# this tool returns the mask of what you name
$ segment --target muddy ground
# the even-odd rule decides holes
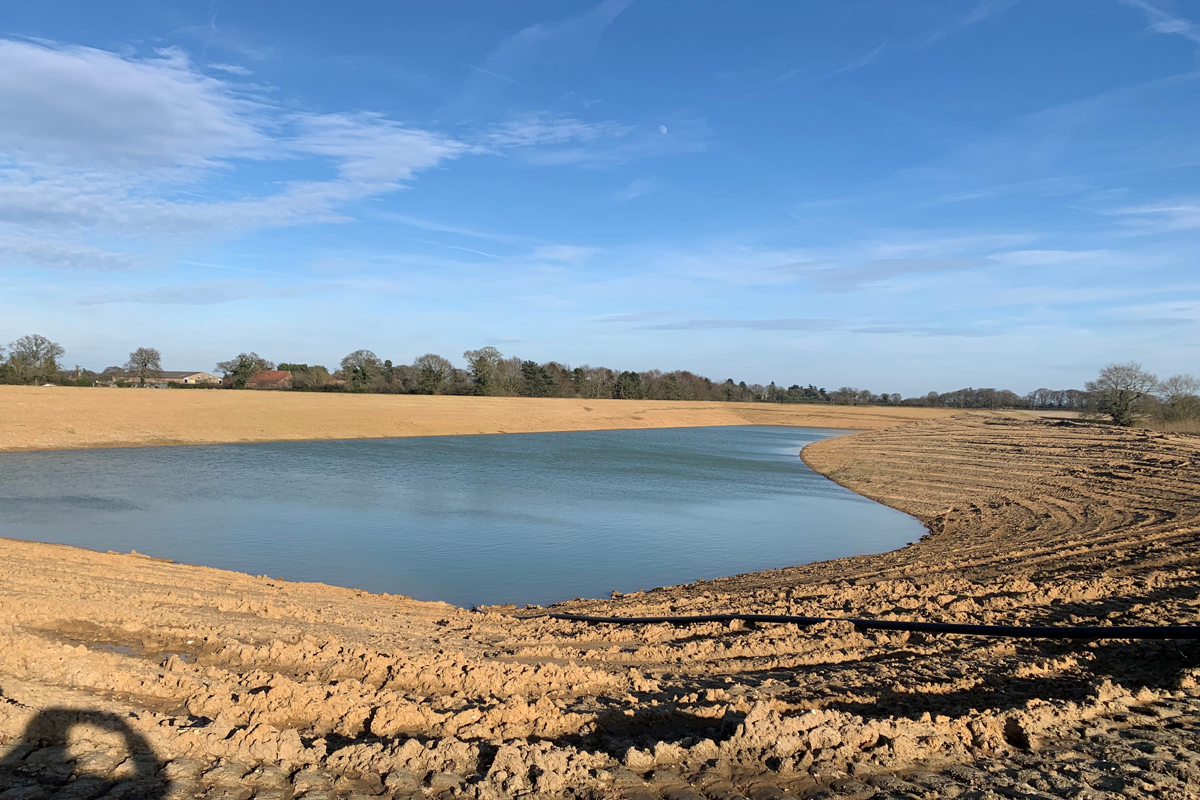
[[[572,797],[663,798],[667,800],[804,797],[1200,797],[1200,642],[1057,642],[858,632],[840,621],[806,629],[789,625],[597,626],[531,618],[545,609],[464,610],[440,604],[49,545],[0,540],[0,797]],[[1191,624],[1200,617],[1200,439],[1060,421],[968,414],[819,442],[804,450],[805,461],[841,484],[924,519],[931,534],[899,551],[560,605],[554,610],[619,615],[736,611],[1011,624]]]

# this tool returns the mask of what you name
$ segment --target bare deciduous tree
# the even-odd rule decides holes
[[[59,369],[58,362],[65,352],[62,346],[39,334],[31,334],[17,339],[9,345],[11,351],[7,363],[11,375],[18,383],[42,383],[56,378]]]
[[[1164,402],[1171,403],[1182,399],[1200,394],[1200,379],[1188,374],[1176,374],[1159,383],[1157,387],[1157,392]]]
[[[507,359],[502,359],[497,366],[494,394],[502,396],[518,396],[522,385],[523,376],[521,371],[522,359],[518,356],[514,356]]]
[[[125,365],[124,369],[139,379],[139,385],[144,386],[148,377],[156,377],[161,370],[161,356],[158,350],[154,348],[139,347],[129,355],[129,360]]]
[[[420,392],[426,394],[442,394],[453,370],[453,366],[449,360],[437,354],[427,353],[415,359],[413,367],[417,368]]]
[[[1087,382],[1086,388],[1095,398],[1095,408],[1099,413],[1109,416],[1115,424],[1123,426],[1132,425],[1136,418],[1140,401],[1154,390],[1158,384],[1156,376],[1144,370],[1138,362],[1131,361],[1123,364],[1111,363],[1103,367],[1096,380]]]
[[[595,368],[585,365],[577,368],[579,376],[577,382],[577,392],[580,397],[595,399],[612,397],[619,374],[610,369],[602,367]]]
[[[1200,378],[1187,374],[1176,374],[1158,384],[1157,391],[1162,401],[1156,413],[1158,420],[1165,424],[1193,423],[1200,420]]]

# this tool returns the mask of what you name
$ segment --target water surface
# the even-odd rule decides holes
[[[829,430],[750,426],[746,427],[436,437],[0,454],[0,536],[140,553],[186,562],[294,580],[317,581],[461,604],[542,603],[685,582],[900,547],[925,532],[917,520],[846,490],[807,469],[797,455],[804,444],[839,433]]]

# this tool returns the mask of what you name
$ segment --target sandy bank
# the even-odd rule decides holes
[[[508,398],[400,395],[374,395],[204,390],[153,390],[101,388],[0,386],[0,451],[389,437],[769,424],[868,430],[948,414],[938,409],[829,406],[786,406],[705,402]]]
[[[451,606],[48,545],[0,541],[0,761],[22,766],[11,782],[58,781],[45,734],[24,747],[21,731],[41,710],[63,705],[115,712],[152,747],[158,763],[151,779],[172,782],[171,796],[346,797],[380,796],[709,798],[860,797],[1170,797],[1200,797],[1200,643],[994,641],[945,636],[861,634],[839,623],[803,630],[790,626],[600,627],[464,611]],[[964,415],[818,442],[805,451],[806,460],[848,486],[916,514],[929,524],[931,535],[903,550],[562,605],[564,609],[612,614],[685,614],[714,609],[1020,624],[1195,622],[1200,614],[1200,439],[988,415]],[[83,762],[105,777],[118,776],[126,746],[112,736],[94,735],[77,745]]]

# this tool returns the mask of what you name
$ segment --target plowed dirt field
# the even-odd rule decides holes
[[[446,605],[49,545],[0,540],[0,796],[260,797],[617,797],[673,800],[804,797],[1200,797],[1200,641],[1086,643],[861,632],[840,621],[806,629],[789,625],[597,626],[534,618],[545,609],[464,610]],[[1195,624],[1200,619],[1200,438],[992,414],[963,414],[818,442],[804,451],[805,461],[841,484],[920,517],[931,533],[903,550],[630,594],[603,601],[574,600],[553,610],[612,615],[687,614],[728,611],[1009,624]]]

